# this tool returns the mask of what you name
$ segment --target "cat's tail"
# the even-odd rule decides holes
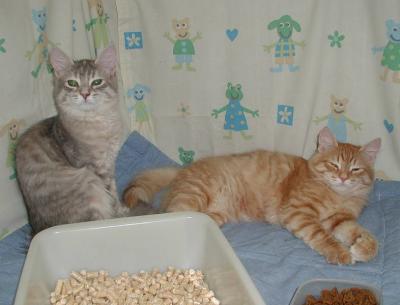
[[[123,200],[126,205],[131,208],[136,206],[140,200],[141,201],[147,203],[151,202],[155,194],[165,187],[169,185],[176,176],[180,169],[175,167],[170,167],[166,168],[154,169],[145,171],[134,178],[129,184],[125,190],[123,196]]]

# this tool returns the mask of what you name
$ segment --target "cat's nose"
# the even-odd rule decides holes
[[[345,182],[348,178],[346,174],[339,174],[339,177],[342,182]]]
[[[81,92],[82,97],[86,100],[89,95],[90,95],[90,92]]]

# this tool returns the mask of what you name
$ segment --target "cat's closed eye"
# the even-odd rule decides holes
[[[358,167],[352,167],[351,170],[352,173],[359,173],[363,171],[363,169]]]
[[[337,164],[333,162],[327,162],[328,167],[332,169],[339,170],[340,166]]]

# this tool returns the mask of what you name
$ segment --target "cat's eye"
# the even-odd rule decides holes
[[[67,83],[69,87],[79,87],[79,85],[77,81],[75,80],[67,80]]]
[[[361,171],[363,169],[356,167],[352,168],[351,167],[351,172],[356,173]]]
[[[328,162],[328,165],[332,167],[337,170],[339,169],[339,165],[333,162]]]
[[[94,86],[98,86],[102,84],[103,82],[103,80],[101,79],[97,79],[93,81],[92,80],[91,86],[93,87]]]

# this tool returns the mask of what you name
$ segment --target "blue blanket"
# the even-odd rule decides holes
[[[268,305],[288,305],[297,286],[307,280],[314,278],[337,278],[357,280],[374,285],[382,290],[385,305],[399,305],[397,291],[400,287],[400,182],[376,182],[374,189],[370,197],[370,203],[360,217],[360,223],[370,230],[379,240],[380,245],[378,255],[373,261],[366,263],[360,263],[350,266],[336,266],[327,264],[324,259],[313,251],[300,240],[294,237],[287,231],[279,227],[263,223],[245,223],[225,225],[222,230],[252,278]],[[144,169],[176,164],[140,135],[133,133],[122,147],[117,161],[116,170],[117,187],[120,193],[133,176]],[[30,227],[26,225],[4,239],[0,243],[0,305],[11,305],[21,270],[30,241]]]

